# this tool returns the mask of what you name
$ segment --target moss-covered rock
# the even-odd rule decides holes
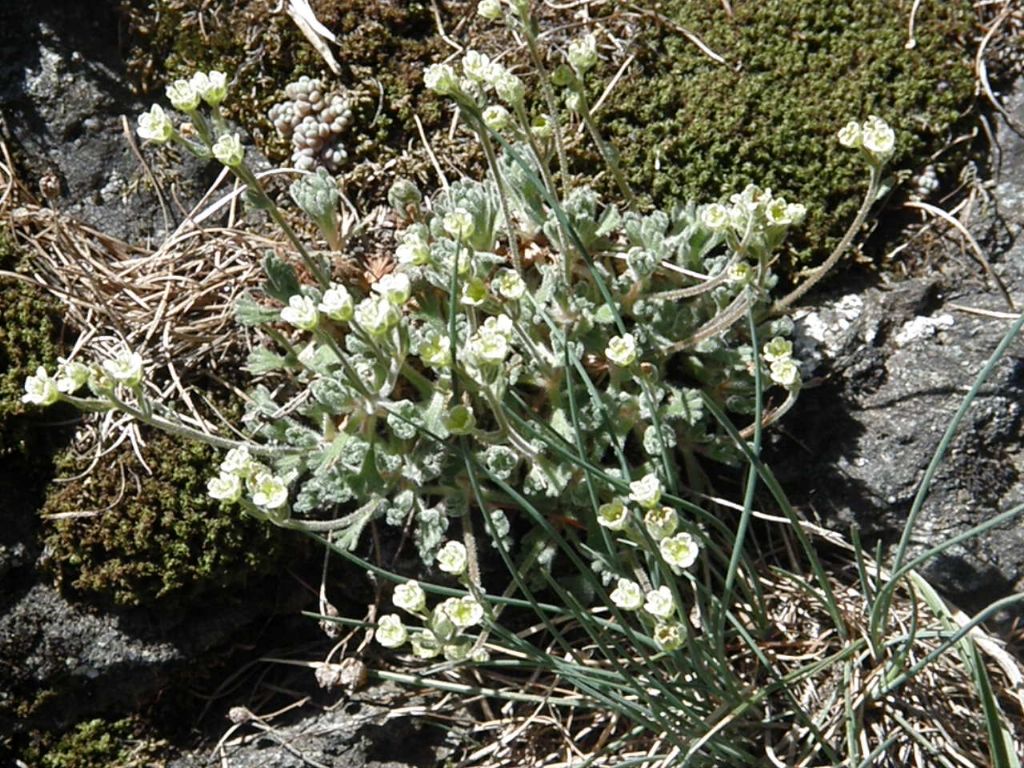
[[[329,72],[325,64],[278,3],[261,0],[216,0],[197,12],[194,3],[183,0],[157,0],[151,3],[137,3],[132,13],[135,43],[129,52],[129,65],[140,90],[163,98],[157,87],[172,79],[189,76],[197,69],[221,69],[232,78],[231,96],[224,106],[230,116],[244,126],[273,161],[284,161],[290,153],[284,141],[277,136],[266,113],[280,99],[285,85],[303,75],[324,77],[328,84],[339,84],[356,92],[356,122],[344,140],[352,160],[400,153],[416,130],[414,114],[429,127],[440,122],[440,101],[425,92],[422,82],[422,67],[445,55],[445,45],[436,33],[430,3],[369,0],[323,0],[312,4],[319,20],[337,35],[337,45],[331,46],[343,71],[338,77]]]
[[[143,471],[127,442],[115,454],[105,457],[85,476],[52,485],[41,513],[48,519],[44,533],[48,566],[62,588],[100,603],[121,606],[185,601],[210,591],[237,588],[276,569],[284,553],[297,542],[297,537],[284,537],[279,530],[250,518],[236,508],[226,508],[208,497],[205,486],[218,461],[216,451],[203,444],[150,433],[141,454],[153,474]],[[68,451],[58,457],[58,471],[67,477],[80,474],[89,461]]]
[[[57,309],[41,290],[18,280],[0,278],[0,455],[12,451],[24,452],[27,438],[26,422],[15,419],[27,413],[32,409],[21,402],[26,377],[34,372],[38,366],[54,367],[58,355],[61,326]],[[0,270],[15,271],[21,267],[19,254],[8,231],[0,230]]]
[[[40,289],[16,279],[0,277],[0,497],[3,501],[5,525],[0,530],[0,581],[13,578],[7,574],[16,569],[29,570],[38,550],[36,543],[37,520],[34,513],[53,474],[52,455],[66,444],[70,431],[60,424],[73,416],[66,408],[42,409],[22,403],[25,378],[42,365],[52,370],[61,347],[62,324],[56,307]],[[0,229],[0,269],[13,272],[19,268],[19,255],[8,233]]]
[[[145,726],[134,717],[113,721],[94,719],[81,723],[58,738],[48,734],[37,734],[35,741],[22,755],[23,763],[40,768],[141,768],[163,764],[161,758],[166,749],[165,744],[146,735]]]
[[[953,137],[957,123],[971,107],[975,96],[970,39],[975,25],[971,3],[963,0],[915,6],[915,47],[907,47],[911,3],[876,0],[837,3],[790,0],[733,3],[731,18],[722,3],[699,0],[666,0],[641,3],[648,10],[631,75],[618,84],[601,115],[601,123],[620,151],[634,186],[660,204],[675,197],[714,199],[754,182],[808,205],[809,217],[795,244],[805,258],[821,259],[851,220],[866,186],[866,171],[858,154],[837,146],[836,131],[849,120],[878,114],[897,129],[898,147],[891,168],[918,170]],[[717,64],[681,33],[680,26],[693,33],[728,61]]]

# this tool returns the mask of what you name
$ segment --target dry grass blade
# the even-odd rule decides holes
[[[59,299],[71,324],[79,330],[98,328],[142,354],[159,373],[164,368],[171,380],[180,379],[183,373],[216,369],[221,361],[237,359],[248,343],[233,320],[233,303],[240,293],[260,282],[260,261],[263,251],[280,246],[277,241],[235,227],[199,229],[188,220],[156,250],[128,244],[42,205],[18,182],[5,151],[0,173],[4,188],[0,213],[7,221],[18,244],[28,253],[32,280]]]

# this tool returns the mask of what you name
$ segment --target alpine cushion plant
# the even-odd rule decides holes
[[[374,634],[384,648],[409,649],[414,657],[481,662],[490,657],[488,634],[514,643],[499,623],[502,601],[484,593],[474,532],[482,528],[510,567],[514,588],[526,593],[559,567],[556,549],[580,571],[588,587],[560,594],[571,605],[598,604],[620,635],[670,657],[694,636],[702,556],[715,559],[704,568],[717,573],[728,561],[700,509],[683,498],[683,475],[695,487],[700,457],[737,463],[745,452],[719,414],[746,422],[739,439],[746,439],[789,409],[801,386],[799,363],[792,358],[791,321],[774,313],[772,262],[788,231],[803,220],[805,208],[752,184],[725,201],[638,212],[623,179],[623,206],[604,203],[592,188],[551,170],[567,126],[556,113],[539,126],[526,109],[526,87],[519,76],[482,53],[467,51],[458,65],[432,64],[423,75],[429,88],[453,101],[485,152],[489,173],[481,180],[461,179],[427,198],[408,181],[395,182],[388,197],[402,229],[388,270],[365,287],[344,283],[323,255],[306,249],[246,163],[244,146],[220,116],[225,76],[199,73],[168,88],[168,98],[196,127],[186,138],[158,105],[139,118],[139,136],[156,143],[172,141],[230,168],[289,238],[309,280],[275,254],[265,257],[266,284],[235,306],[239,324],[262,329],[269,344],[251,353],[247,369],[274,382],[251,390],[242,439],[204,434],[178,418],[170,404],[149,397],[142,358],[130,351],[90,367],[66,362],[52,379],[43,369],[26,381],[25,401],[46,405],[62,399],[90,409],[116,408],[169,432],[206,440],[227,451],[208,487],[210,497],[280,526],[325,534],[336,549],[353,551],[371,520],[412,527],[421,561],[460,583],[461,592],[430,607],[422,585],[402,579],[393,604],[422,625],[407,627],[398,613],[379,617]],[[564,88],[575,120],[585,124],[617,178],[614,156],[589,115],[581,82],[597,56],[592,36],[570,44],[565,63],[542,86]],[[339,246],[336,183],[321,172],[301,175],[290,193],[333,249]],[[878,161],[892,145],[880,120],[842,134]],[[532,39],[528,3],[487,3],[479,9],[486,18],[503,18]],[[511,510],[528,511],[536,529],[513,541]],[[555,518],[569,521],[566,534],[541,541]],[[95,397],[74,395],[86,383]]]

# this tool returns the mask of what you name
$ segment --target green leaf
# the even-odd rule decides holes
[[[286,357],[277,354],[269,350],[261,348],[256,348],[250,352],[245,364],[245,370],[250,373],[258,375],[288,368],[288,362]]]
[[[300,284],[293,268],[287,263],[272,252],[267,252],[263,262],[264,271],[267,277],[264,287],[267,294],[287,305],[290,297],[300,293]]]
[[[236,299],[234,307],[235,319],[240,325],[253,327],[279,321],[279,314],[278,310],[261,305],[247,292],[242,294]]]

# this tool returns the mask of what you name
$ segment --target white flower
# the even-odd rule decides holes
[[[463,208],[458,208],[453,211],[445,215],[442,220],[442,226],[445,232],[455,239],[464,242],[473,236],[475,229],[475,225],[472,214],[467,210]]]
[[[410,613],[415,614],[425,611],[426,596],[421,586],[414,579],[395,587],[392,600],[395,606]]]
[[[721,232],[728,228],[730,222],[728,209],[724,206],[718,203],[712,203],[701,207],[699,217],[702,225],[712,232]]]
[[[242,489],[242,484],[241,479],[238,474],[222,471],[219,476],[210,478],[207,483],[208,496],[216,500],[231,503],[238,501],[241,495]]]
[[[424,76],[424,82],[427,88],[441,95],[449,95],[457,91],[458,85],[458,79],[452,67],[446,64],[432,64],[425,69]]]
[[[48,406],[56,402],[60,395],[56,380],[49,376],[44,367],[39,366],[35,374],[27,377],[24,385],[25,393],[22,397],[22,402],[43,406]]]
[[[395,253],[397,262],[402,265],[415,266],[421,266],[427,264],[430,259],[430,252],[429,245],[419,233],[407,234],[397,248]]]
[[[230,449],[225,456],[220,465],[221,472],[234,474],[243,478],[249,475],[255,462],[250,454],[248,448],[244,446]]]
[[[791,225],[797,225],[801,223],[806,216],[807,211],[806,206],[800,203],[789,203],[787,206],[786,215]]]
[[[458,628],[463,629],[479,624],[484,616],[483,606],[471,596],[467,595],[461,598],[450,598],[442,604],[443,610],[453,625]]]
[[[658,505],[663,491],[662,485],[656,474],[650,473],[639,480],[630,482],[630,498],[642,507],[646,509],[651,509]]]
[[[620,498],[613,501],[600,505],[597,515],[597,522],[602,526],[614,531],[620,531],[625,529],[629,525],[630,519],[630,511]]]
[[[97,396],[104,396],[106,392],[114,388],[115,382],[101,365],[98,364],[90,366],[89,370],[88,387],[93,394]]]
[[[877,116],[871,115],[862,127],[861,146],[879,161],[885,161],[893,154],[895,146],[895,132],[886,122]]]
[[[234,168],[240,166],[244,160],[244,151],[239,136],[235,134],[226,134],[219,137],[212,147],[212,152],[215,158],[224,165],[230,168]]]
[[[663,619],[667,618],[673,614],[675,609],[675,605],[671,592],[667,586],[663,586],[648,592],[643,606],[645,611],[653,616]]]
[[[516,301],[523,297],[526,291],[526,285],[520,274],[512,269],[504,268],[499,270],[492,281],[492,287],[497,294],[502,297],[509,300]]]
[[[194,74],[191,81],[192,86],[209,106],[214,107],[219,106],[227,96],[227,79],[224,73],[217,71],[206,73],[200,71]]]
[[[337,284],[331,283],[323,295],[317,309],[332,319],[337,321],[346,322],[353,317],[354,309],[353,299],[345,287]]]
[[[537,115],[531,122],[530,130],[533,135],[540,139],[549,139],[553,134],[553,125],[550,119],[545,115]]]
[[[401,620],[397,614],[388,614],[380,617],[375,633],[375,639],[383,646],[387,648],[397,648],[403,645],[408,638],[408,633]]]
[[[606,357],[614,364],[623,368],[627,368],[633,364],[637,359],[637,350],[634,335],[627,333],[622,336],[616,336],[611,338],[605,350]]]
[[[56,374],[56,384],[59,391],[66,394],[72,394],[82,387],[88,382],[89,374],[89,366],[76,361],[68,361],[62,358],[58,358],[58,366]]]
[[[123,349],[116,358],[104,361],[103,366],[106,373],[115,381],[129,387],[137,386],[141,381],[143,373],[143,361],[140,354]]]
[[[678,515],[672,507],[663,506],[650,509],[644,516],[644,524],[651,537],[657,541],[664,539],[674,533],[678,525]]]
[[[505,70],[501,65],[491,61],[489,56],[474,50],[468,50],[462,61],[464,74],[473,81],[486,88],[492,87],[494,80]]]
[[[684,633],[678,623],[658,623],[653,632],[653,638],[662,650],[669,652],[676,650],[683,645]]]
[[[451,363],[451,343],[448,336],[434,333],[420,346],[419,355],[424,365],[437,370],[449,367]]]
[[[484,333],[499,335],[510,340],[514,330],[513,322],[509,316],[500,313],[499,315],[491,316],[485,320],[481,329]]]
[[[356,323],[372,336],[378,337],[383,335],[399,321],[399,314],[396,308],[388,300],[381,296],[372,296],[364,299],[357,305],[354,311],[354,316]]]
[[[593,34],[588,34],[584,37],[569,43],[566,59],[580,76],[592,68],[597,62],[598,58],[597,54],[596,39]]]
[[[483,120],[486,127],[495,132],[500,132],[506,129],[511,122],[511,116],[507,109],[500,105],[491,105],[484,109],[482,115]]]
[[[178,79],[166,87],[166,95],[172,106],[179,111],[188,112],[194,111],[198,106],[201,97],[199,93],[189,80]]]
[[[288,489],[283,479],[268,472],[261,472],[252,479],[251,495],[252,503],[264,510],[273,510],[282,508],[288,501]]]
[[[502,18],[503,12],[500,0],[480,0],[477,7],[477,13],[481,16],[491,21],[496,21]]]
[[[449,433],[453,435],[467,435],[472,433],[476,426],[476,421],[474,413],[470,406],[461,404],[455,406],[449,410],[445,417],[444,424]]]
[[[495,80],[494,87],[497,94],[505,103],[514,106],[518,105],[523,102],[525,95],[525,88],[521,80],[517,76],[506,70]]]
[[[792,342],[782,337],[777,336],[763,346],[763,358],[770,363],[789,359],[792,357],[793,347]]]
[[[772,381],[788,389],[793,389],[801,383],[801,379],[798,365],[791,359],[777,360],[771,364],[769,374]]]
[[[699,547],[694,537],[688,533],[683,532],[661,540],[659,547],[660,552],[665,561],[675,570],[687,569],[694,564],[699,553]]]
[[[845,147],[852,148],[860,148],[862,141],[862,130],[860,124],[855,121],[851,121],[838,131],[838,139],[840,144]]]
[[[409,300],[411,293],[411,285],[409,277],[403,273],[392,272],[382,277],[372,286],[372,290],[385,298],[396,307],[401,307]]]
[[[438,657],[442,651],[442,647],[432,632],[424,630],[420,630],[413,633],[408,637],[412,648],[413,655],[422,660],[427,660]]]
[[[793,223],[789,216],[789,205],[784,198],[780,197],[771,200],[765,207],[764,215],[769,225],[778,226],[786,226]]]
[[[465,547],[461,542],[450,540],[445,543],[443,547],[439,550],[436,557],[438,568],[444,572],[457,576],[462,575],[466,570],[468,559],[467,551]]]
[[[467,346],[467,355],[479,365],[499,365],[504,361],[509,352],[509,344],[505,335],[490,330],[485,327],[481,327],[470,340]]]
[[[618,607],[624,610],[634,611],[639,609],[643,606],[644,600],[644,596],[641,587],[634,581],[620,578],[618,579],[616,588],[611,592],[610,597],[613,603]]]
[[[304,295],[297,294],[290,297],[288,306],[282,309],[280,313],[281,320],[303,330],[312,330],[317,326],[319,318],[317,306],[314,300]]]
[[[143,140],[152,141],[156,143],[164,143],[170,140],[175,132],[173,124],[164,111],[159,105],[153,105],[148,112],[141,113],[137,120],[138,124],[137,133]]]
[[[730,283],[737,284],[745,284],[752,280],[754,272],[750,263],[743,261],[738,261],[729,268],[728,273],[728,279]]]

